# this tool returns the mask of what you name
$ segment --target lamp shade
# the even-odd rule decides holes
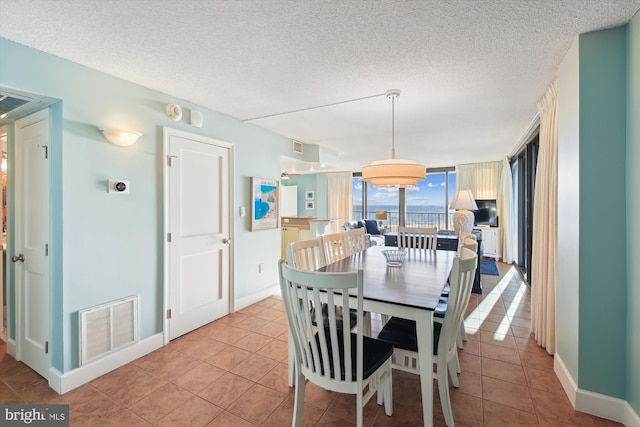
[[[379,220],[387,220],[388,216],[387,211],[383,210],[380,210],[376,211],[376,219]]]
[[[452,209],[474,210],[478,210],[478,208],[472,193],[471,190],[458,190],[455,194],[450,207]]]
[[[379,187],[396,186],[402,188],[409,186],[415,186],[417,182],[425,179],[426,174],[426,170],[425,166],[419,165],[415,161],[399,159],[386,159],[388,160],[375,161],[362,169],[362,178],[364,182],[369,182],[374,186]]]
[[[129,146],[136,142],[142,135],[142,133],[137,131],[119,129],[105,128],[100,128],[103,134],[108,141],[115,145],[122,146]]]

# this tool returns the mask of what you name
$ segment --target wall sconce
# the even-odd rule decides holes
[[[108,141],[115,145],[122,146],[129,146],[133,144],[138,140],[142,133],[136,131],[117,129],[100,128],[103,134]]]

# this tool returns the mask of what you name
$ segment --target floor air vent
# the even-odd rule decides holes
[[[82,310],[79,313],[80,353],[81,365],[87,364],[127,345],[138,342],[138,296],[133,296],[127,298]]]

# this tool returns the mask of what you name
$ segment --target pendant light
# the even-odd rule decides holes
[[[376,187],[393,187],[404,188],[410,186],[415,186],[417,182],[425,179],[426,175],[426,170],[425,166],[417,164],[415,161],[402,159],[395,159],[395,126],[394,122],[395,118],[395,99],[400,96],[400,90],[393,89],[386,92],[386,97],[392,100],[392,146],[391,159],[380,160],[372,162],[371,165],[367,166],[362,169],[362,178],[364,182],[369,182]]]

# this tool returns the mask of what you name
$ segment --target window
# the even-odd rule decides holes
[[[453,210],[448,209],[456,189],[456,175],[453,167],[431,170],[424,181],[418,182],[416,186],[403,189],[393,187],[387,188],[377,188],[363,182],[360,174],[354,174],[353,183],[353,220],[367,218],[374,219],[376,211],[381,210],[387,211],[387,220],[383,221],[386,226],[396,227],[402,224],[409,226],[437,227],[441,229],[452,229],[452,222]],[[400,218],[400,204],[403,199],[406,203],[405,218]]]

